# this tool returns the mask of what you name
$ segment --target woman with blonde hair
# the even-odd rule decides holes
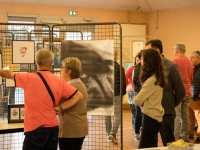
[[[61,75],[68,83],[76,88],[82,93],[83,97],[84,98],[77,103],[77,104],[70,108],[63,111],[59,114],[59,144],[60,150],[81,150],[82,144],[84,139],[87,134],[88,136],[88,129],[87,110],[87,106],[88,94],[85,86],[81,80],[80,81],[80,77],[82,72],[82,67],[81,63],[79,59],[74,57],[68,57],[61,62]],[[63,103],[66,99],[60,99],[59,104]],[[70,97],[67,101],[69,100],[70,102]]]

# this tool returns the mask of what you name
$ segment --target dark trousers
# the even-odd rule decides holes
[[[142,129],[141,137],[138,149],[142,148],[146,148],[157,147],[158,141],[158,133],[160,129],[161,123],[154,119],[144,114],[143,113],[142,126],[143,124]]]
[[[140,132],[140,128],[142,124],[142,115],[141,108],[138,106],[136,106],[136,110],[135,119],[135,134],[139,134]]]
[[[59,138],[59,146],[60,150],[81,150],[81,149],[83,142],[83,141],[85,137],[81,137],[83,138]]]
[[[161,138],[164,146],[167,146],[167,143],[173,142],[175,141],[174,132],[174,125],[175,115],[173,114],[164,114],[163,119],[160,130]]]
[[[58,142],[58,127],[54,127],[50,128],[42,128],[29,132],[25,133],[25,137],[23,145],[23,150],[57,150]]]

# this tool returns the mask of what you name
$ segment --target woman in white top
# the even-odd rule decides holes
[[[143,114],[143,118],[142,122],[143,126],[142,130],[140,143],[138,148],[144,148],[157,147],[158,139],[158,133],[161,125],[163,114],[164,116],[164,110],[161,104],[163,92],[163,87],[167,85],[167,80],[166,76],[164,72],[164,68],[162,62],[162,60],[157,50],[153,49],[148,49],[143,51],[141,59],[141,63],[142,67],[141,70],[140,79],[142,83],[142,88],[141,90],[134,99],[134,102],[136,106],[141,106],[141,107]]]

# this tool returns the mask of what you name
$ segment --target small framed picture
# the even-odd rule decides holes
[[[34,64],[35,60],[34,58],[35,54],[35,42],[33,41],[13,41],[12,54],[13,54],[12,59],[12,63],[15,64],[24,64],[22,63],[30,64]]]
[[[125,68],[124,66],[125,72],[127,71],[129,67],[133,66],[133,62],[125,62]]]
[[[16,104],[12,105],[8,105],[8,123],[23,123],[24,121],[24,104]]]
[[[37,51],[43,48],[43,43],[37,43]]]
[[[24,108],[20,108],[20,119],[24,119],[25,111],[25,109]]]
[[[133,41],[132,42],[132,57],[135,58],[135,57],[140,51],[140,50],[144,49],[144,40],[135,40]]]

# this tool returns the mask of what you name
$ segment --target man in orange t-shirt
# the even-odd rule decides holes
[[[57,76],[53,75],[50,71],[53,64],[54,56],[53,52],[49,50],[42,49],[36,52],[36,62],[39,73],[43,76],[51,90],[55,101],[54,102],[44,84],[38,74],[34,73],[15,73],[9,70],[0,70],[0,76],[4,78],[13,79],[15,82],[16,87],[24,88],[25,106],[25,110],[24,129],[25,137],[23,145],[23,150],[35,150],[46,149],[57,150],[58,140],[58,121],[56,116],[56,112],[53,107],[59,104],[58,103],[61,97],[71,99],[58,106],[60,110],[63,110],[69,108],[77,103],[83,97],[81,93],[75,88],[70,85],[63,79]]]

